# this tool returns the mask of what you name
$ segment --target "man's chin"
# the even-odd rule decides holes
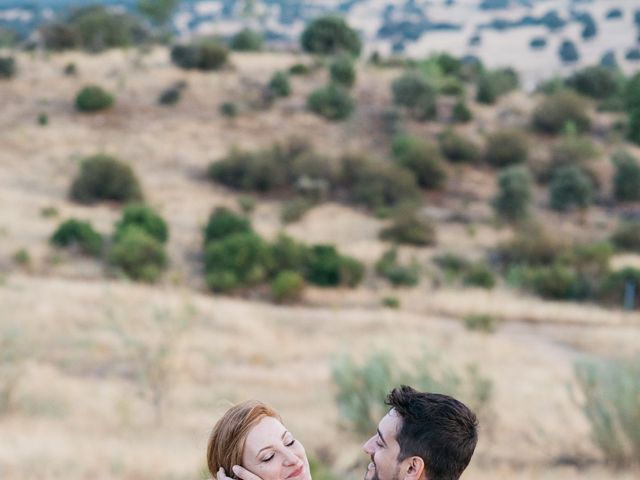
[[[378,477],[376,469],[372,461],[368,466],[367,470],[364,477],[364,480],[379,480]]]

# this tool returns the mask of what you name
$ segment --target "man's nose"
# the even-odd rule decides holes
[[[372,443],[373,437],[370,438],[370,439],[365,442],[362,448],[363,448],[364,452],[370,455],[374,454],[373,453]]]

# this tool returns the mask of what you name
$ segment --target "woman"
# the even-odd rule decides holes
[[[210,436],[207,451],[207,463],[211,475],[218,480],[230,480],[227,474],[246,480],[253,480],[257,477],[263,480],[311,480],[309,464],[304,448],[283,425],[279,415],[272,409],[259,401],[246,401],[229,409],[215,425]]]

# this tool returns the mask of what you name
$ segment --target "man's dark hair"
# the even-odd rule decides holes
[[[459,401],[446,395],[419,392],[408,386],[403,385],[399,388],[394,388],[387,397],[386,404],[391,407],[401,416],[402,424],[396,438],[400,447],[398,462],[412,456],[419,456],[424,460],[427,480],[457,480],[468,465],[478,440],[477,431],[478,422],[476,416],[469,408]]]

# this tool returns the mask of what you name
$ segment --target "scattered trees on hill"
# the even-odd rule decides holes
[[[406,108],[414,119],[422,121],[433,119],[437,115],[436,104],[436,90],[418,71],[412,71],[402,75],[392,83],[392,89],[393,99],[395,104]]]
[[[612,160],[616,169],[614,177],[614,196],[617,201],[640,201],[640,165],[637,160],[627,152],[621,151],[615,154]]]
[[[329,67],[331,80],[335,83],[343,86],[347,88],[351,88],[356,80],[356,74],[352,59],[348,54],[340,54],[334,58]]]
[[[399,165],[413,172],[419,186],[428,189],[436,189],[442,187],[446,181],[447,176],[446,167],[440,155],[440,151],[436,145],[429,143],[418,138],[406,135],[400,135],[393,139],[392,149],[394,157]]]
[[[317,18],[307,25],[301,36],[301,44],[303,49],[310,53],[329,55],[345,52],[349,53],[355,56],[359,56],[362,46],[358,33],[349,26],[344,19],[338,16],[331,15]]]
[[[237,51],[259,51],[262,49],[263,39],[260,34],[248,28],[244,28],[232,37],[230,43],[230,49]]]
[[[60,225],[52,235],[50,239],[50,244],[60,247],[73,247],[79,249],[82,253],[93,256],[99,256],[102,250],[103,242],[102,236],[94,230],[90,223],[71,218],[67,220]]]
[[[534,111],[532,121],[535,128],[542,132],[554,134],[560,133],[566,126],[569,122],[573,123],[579,132],[586,131],[589,127],[591,122],[587,110],[587,105],[583,98],[573,92],[566,90],[562,90],[548,96],[538,104]]]
[[[276,71],[273,75],[270,80],[268,85],[268,89],[277,97],[288,97],[291,93],[291,86],[288,77],[286,73],[281,71]]]
[[[226,47],[215,41],[210,39],[201,39],[188,44],[175,45],[171,50],[171,59],[174,64],[183,69],[196,69],[206,71],[219,69],[227,63],[228,51]]]
[[[581,209],[585,209],[591,204],[593,197],[593,187],[590,179],[578,168],[574,166],[566,166],[556,170],[551,181],[550,190],[550,205],[554,210],[565,211],[573,207]]]
[[[620,224],[612,236],[611,239],[616,248],[626,251],[640,253],[640,221],[627,221]]]
[[[144,229],[136,225],[132,225],[123,230],[109,253],[109,260],[111,264],[121,270],[131,279],[149,282],[153,282],[157,280],[168,262],[167,255],[161,242],[156,239]]]
[[[529,211],[532,194],[532,187],[533,183],[529,171],[523,166],[513,166],[507,168],[500,172],[498,179],[499,192],[494,200],[493,205],[497,216],[510,222],[521,221],[527,218]]]
[[[126,202],[142,200],[142,191],[133,170],[119,159],[105,154],[99,154],[86,158],[82,161],[79,172],[71,185],[70,196],[73,200],[83,203],[92,203],[98,201],[105,201]]]
[[[78,111],[90,113],[105,110],[111,107],[115,100],[114,96],[99,86],[94,85],[90,85],[81,89],[76,96],[75,103],[76,108]]]
[[[355,106],[353,101],[345,89],[331,82],[328,86],[317,89],[310,94],[307,100],[307,106],[313,112],[330,120],[337,121],[345,119],[350,116]]]
[[[578,71],[568,78],[566,82],[568,86],[574,89],[579,93],[597,99],[602,100],[610,97],[618,93],[620,89],[620,83],[616,73],[609,68],[601,66],[589,66]]]
[[[494,132],[487,137],[486,148],[484,156],[487,163],[495,167],[500,168],[527,162],[529,148],[527,136],[521,130],[507,129]]]
[[[476,143],[459,133],[453,129],[447,129],[438,135],[438,141],[441,152],[449,161],[457,163],[460,162],[471,163],[475,163],[479,161],[481,157],[481,153],[480,149]]]

